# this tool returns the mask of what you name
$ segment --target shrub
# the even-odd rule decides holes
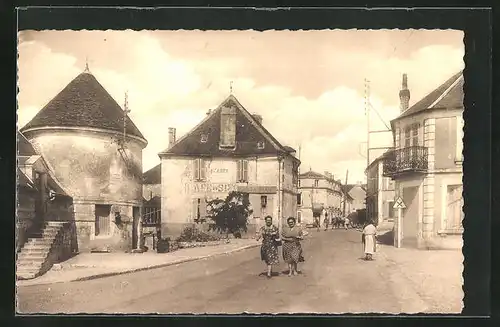
[[[197,228],[192,226],[187,226],[189,227],[184,228],[181,234],[176,240],[176,241],[181,242],[202,242],[217,241],[221,238],[217,236],[209,233],[198,230]]]
[[[250,205],[248,194],[237,192],[230,192],[225,200],[219,199],[212,200],[208,204],[208,216],[214,223],[214,229],[220,232],[232,233],[236,237],[241,234],[241,231],[247,232],[248,217],[252,212]]]

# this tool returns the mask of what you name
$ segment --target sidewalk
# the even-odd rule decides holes
[[[376,256],[385,259],[395,274],[400,274],[416,292],[424,303],[427,308],[425,313],[460,313],[462,309],[462,300],[464,295],[462,290],[463,280],[462,274],[463,268],[463,256],[461,250],[422,250],[403,248],[399,249],[389,245],[378,244]]]
[[[45,274],[37,278],[30,280],[20,280],[16,282],[18,286],[39,285],[57,283],[86,280],[150,269],[158,268],[206,258],[218,255],[227,254],[253,247],[259,246],[260,243],[253,239],[231,239],[231,243],[216,246],[212,246],[184,249],[180,249],[176,251],[162,254],[154,252],[149,252],[133,254],[129,253],[88,253],[80,254],[60,264],[55,266]]]

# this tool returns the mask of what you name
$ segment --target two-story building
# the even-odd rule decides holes
[[[385,154],[373,160],[366,170],[367,179],[366,200],[367,218],[373,220],[378,224],[382,224],[385,222],[392,222],[395,216],[394,206],[395,192],[395,182],[389,177],[383,175],[383,166]]]
[[[175,139],[175,130],[170,130],[169,147],[159,154],[161,161],[161,201],[162,235],[178,235],[185,226],[195,222],[207,215],[207,202],[216,198],[224,199],[232,190],[248,194],[253,211],[249,231],[262,223],[265,215],[271,215],[276,225],[282,225],[287,217],[297,215],[298,171],[300,163],[293,148],[283,145],[263,127],[262,116],[250,114],[232,94],[214,110],[210,111],[200,123],[178,140]]]
[[[463,103],[463,91],[464,79],[461,71],[450,78],[414,105],[409,107],[410,94],[407,85],[407,77],[403,74],[403,87],[400,93],[401,107],[401,114],[391,122],[395,148],[386,154],[384,161],[384,176],[388,176],[395,180],[395,195],[402,197],[405,207],[402,213],[401,226],[396,226],[396,240],[401,230],[401,246],[415,246],[422,248],[461,247],[463,191],[462,178],[463,147],[462,134],[464,124],[462,116],[464,108]]]
[[[299,210],[297,214],[301,223],[308,225],[312,225],[315,219],[326,213],[329,218],[341,216],[343,196],[340,180],[334,180],[334,176],[328,172],[321,174],[311,170],[304,173],[299,176],[299,189],[300,195],[298,198]]]

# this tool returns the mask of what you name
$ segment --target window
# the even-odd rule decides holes
[[[297,221],[300,225],[301,221],[301,211],[297,211]]]
[[[301,205],[301,193],[300,193],[298,194],[297,195],[297,205]]]
[[[319,185],[319,180],[314,180],[314,187],[318,187]]]
[[[261,195],[261,208],[266,208],[267,206],[267,196],[263,195],[262,197]]]
[[[205,160],[201,159],[195,159],[194,162],[194,179],[197,181],[205,181],[206,177],[206,173]]]
[[[201,143],[206,143],[208,139],[208,135],[206,134],[202,134],[201,137]]]
[[[300,178],[298,181],[298,187],[302,186],[301,185]]]
[[[192,218],[195,223],[202,223],[206,220],[207,212],[207,204],[205,199],[199,198],[195,198],[197,199],[193,199],[193,209]]]
[[[419,130],[420,124],[416,123],[405,127],[404,132],[404,147],[417,146],[419,145]]]
[[[265,142],[261,141],[260,140],[257,144],[257,148],[260,149],[264,149],[265,147]]]
[[[248,182],[248,160],[238,160],[237,165],[237,173],[238,173],[237,177],[237,181],[240,182]]]

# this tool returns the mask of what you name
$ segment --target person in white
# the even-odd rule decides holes
[[[346,230],[348,229],[350,222],[349,217],[346,217],[344,221],[344,226]]]
[[[362,239],[364,252],[365,256],[365,260],[369,261],[373,260],[373,255],[376,251],[376,235],[377,231],[373,221],[371,219],[364,228],[362,233]]]

